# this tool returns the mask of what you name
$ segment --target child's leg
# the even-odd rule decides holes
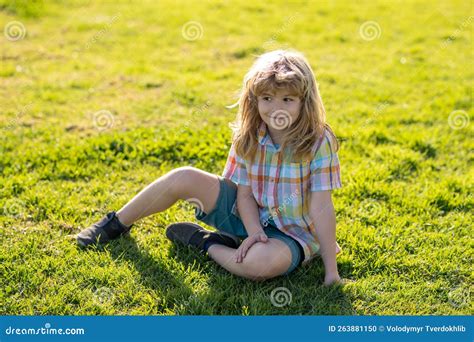
[[[220,265],[233,274],[253,280],[259,281],[269,279],[284,274],[290,267],[292,260],[292,256],[290,248],[281,240],[274,238],[269,238],[266,243],[258,242],[250,247],[244,259],[239,263],[235,262],[235,256],[236,250],[223,245],[215,244],[210,246],[207,253]]]
[[[140,192],[131,200],[117,212],[117,216],[123,224],[129,226],[138,220],[149,215],[166,210],[174,204],[178,199],[187,200],[194,199],[200,202],[202,205],[201,211],[208,212],[213,209],[217,200],[219,192],[219,180],[216,175],[191,167],[181,167],[171,171],[150,184]]]

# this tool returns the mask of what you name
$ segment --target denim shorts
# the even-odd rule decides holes
[[[220,189],[216,205],[208,214],[196,208],[195,213],[195,218],[219,230],[236,236],[244,240],[248,235],[244,225],[240,218],[236,215],[236,203],[237,187],[228,184],[224,177],[218,176]],[[275,238],[281,240],[290,248],[292,256],[292,262],[289,268],[284,274],[285,276],[301,265],[304,258],[303,248],[296,240],[278,229],[270,218],[267,225],[263,227],[266,235],[270,238]]]

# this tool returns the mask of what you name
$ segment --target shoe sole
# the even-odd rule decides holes
[[[176,224],[189,224],[193,226],[196,226],[204,230],[214,233],[218,233],[222,235],[226,236],[233,240],[238,247],[240,244],[240,238],[239,238],[235,235],[225,232],[219,230],[215,231],[211,231],[206,229],[199,225],[193,222],[181,222]],[[182,242],[178,239],[176,239],[176,241],[182,244],[187,245],[187,244]],[[169,228],[174,224],[170,224],[166,229],[166,232],[168,232]],[[174,240],[167,236],[169,235],[166,233],[167,238],[172,241],[174,242]]]

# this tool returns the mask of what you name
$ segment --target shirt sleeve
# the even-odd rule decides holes
[[[243,185],[250,185],[247,172],[245,160],[240,157],[236,154],[234,145],[233,143],[230,149],[225,167],[222,176],[231,180],[235,183]]]
[[[326,131],[324,136],[317,143],[319,146],[316,150],[313,158],[310,164],[310,169],[311,173],[310,178],[310,191],[314,192],[317,191],[323,191],[336,189],[342,187],[340,172],[340,167],[338,155],[335,149],[336,142],[331,134]]]

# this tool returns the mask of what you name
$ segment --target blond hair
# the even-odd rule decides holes
[[[258,143],[256,132],[262,121],[258,111],[257,97],[268,91],[278,88],[287,88],[301,99],[302,103],[300,116],[288,128],[283,137],[282,150],[289,146],[292,150],[293,159],[312,159],[313,148],[319,138],[323,137],[326,129],[333,137],[335,152],[339,147],[339,143],[330,126],[326,122],[326,115],[324,107],[312,69],[302,53],[292,50],[277,50],[260,55],[245,76],[239,99],[235,105],[230,107],[239,106],[236,120],[229,124],[233,131],[233,141],[236,153],[244,159],[251,160],[255,159]]]

